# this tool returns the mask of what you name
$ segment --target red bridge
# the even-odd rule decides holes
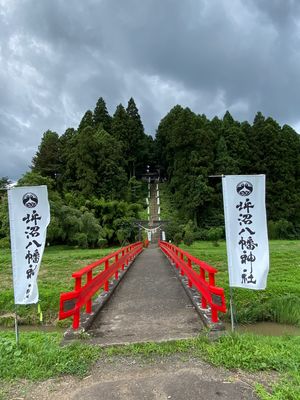
[[[135,341],[156,339],[189,337],[197,335],[204,324],[214,328],[220,327],[218,312],[226,312],[224,290],[215,285],[215,277],[217,270],[211,266],[170,243],[159,241],[159,247],[152,245],[145,249],[142,242],[138,242],[123,248],[91,264],[72,274],[74,281],[74,291],[61,294],[60,303],[59,319],[73,317],[73,330],[69,331],[70,336],[81,327],[95,337],[102,343],[118,343],[126,337],[128,341]],[[120,287],[112,294],[121,281]],[[125,280],[121,279],[128,273]],[[201,320],[196,311],[202,316]],[[185,292],[180,284],[184,286]]]

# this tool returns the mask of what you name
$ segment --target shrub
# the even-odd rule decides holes
[[[189,246],[193,243],[194,239],[194,235],[193,232],[189,231],[187,231],[186,233],[185,231],[184,240],[184,244],[188,246]]]
[[[79,232],[75,234],[73,238],[75,244],[81,248],[88,248],[88,241],[87,234],[83,232]]]
[[[185,225],[184,230],[184,244],[188,246],[190,246],[193,242],[195,239],[195,230],[196,228],[193,222],[194,221],[189,220],[187,224]]]
[[[104,238],[100,237],[98,240],[98,244],[97,242],[99,248],[103,248],[107,247],[108,241]]]
[[[175,245],[177,246],[181,243],[182,239],[182,234],[180,233],[175,233],[173,239]]]
[[[169,239],[175,242],[175,235],[179,244],[182,239],[183,235],[183,229],[182,225],[180,225],[179,221],[175,220],[171,220],[166,226],[165,228],[166,236]]]
[[[281,219],[277,221],[270,220],[268,223],[268,230],[269,238],[272,239],[288,239],[293,238],[293,227],[292,223],[284,219]]]
[[[223,236],[223,228],[219,227],[213,227],[215,228],[210,228],[207,233],[207,236],[208,240],[212,241],[213,245],[215,246],[219,246],[218,240],[219,241]]]

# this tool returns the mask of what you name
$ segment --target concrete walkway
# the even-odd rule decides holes
[[[98,344],[105,345],[131,343],[150,341],[160,341],[187,338],[197,336],[203,327],[200,317],[195,310],[171,267],[169,262],[159,248],[153,245],[140,254],[122,281],[109,301],[100,312],[94,321],[89,331],[93,337],[92,341]]]

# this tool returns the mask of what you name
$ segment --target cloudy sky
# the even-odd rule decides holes
[[[0,175],[16,179],[26,172],[43,134],[48,128],[62,134],[67,127],[77,127],[84,112],[89,108],[93,109],[98,98],[103,96],[112,115],[118,103],[126,105],[129,98],[134,97],[147,133],[153,135],[161,118],[176,104],[190,107],[195,113],[204,113],[210,118],[216,115],[222,117],[227,108],[236,119],[252,121],[257,110],[273,117],[282,124],[288,123],[300,133],[300,2],[296,0],[70,0],[0,0]]]

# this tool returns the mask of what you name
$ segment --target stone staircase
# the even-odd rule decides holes
[[[160,224],[156,222],[160,219],[160,216],[158,212],[159,210],[160,205],[157,203],[161,200],[157,197],[158,189],[157,191],[158,185],[157,183],[151,183],[150,186],[150,191],[149,208],[150,212],[149,225],[150,228],[154,228]],[[160,232],[159,229],[156,233],[152,234],[151,244],[157,244],[160,237]]]

